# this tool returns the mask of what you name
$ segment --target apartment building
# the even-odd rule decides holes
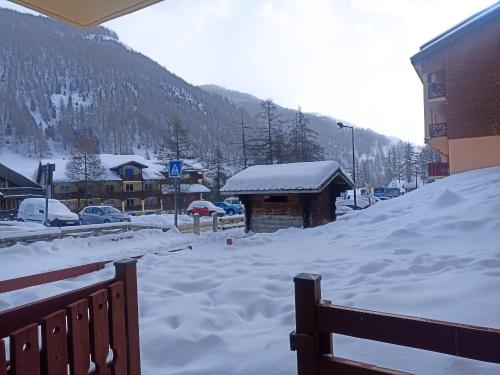
[[[500,2],[497,3],[472,16],[421,46],[420,51],[410,59],[423,85],[425,140],[426,144],[440,152],[441,162],[428,165],[429,178],[434,179],[470,170],[500,165]]]

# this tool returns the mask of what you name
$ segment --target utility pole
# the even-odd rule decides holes
[[[240,107],[241,120],[242,138],[243,156],[244,169],[248,168],[247,167],[247,154],[246,149],[245,130],[245,126],[243,116],[243,112],[241,108]]]

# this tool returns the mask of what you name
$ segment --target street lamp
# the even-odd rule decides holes
[[[353,172],[354,192],[354,209],[357,210],[356,189],[356,182],[355,163],[355,159],[354,138],[354,130],[353,126],[344,125],[342,122],[337,122],[337,126],[341,129],[346,128],[350,128],[352,133],[352,150],[353,168]]]

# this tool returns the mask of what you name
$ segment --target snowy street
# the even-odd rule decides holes
[[[212,233],[202,233],[201,237],[144,229],[120,240],[118,235],[79,239],[68,238],[0,249],[0,276],[5,279],[97,261],[146,254],[138,263],[140,331],[143,374],[292,374],[295,368],[295,353],[289,351],[288,335],[294,328],[293,276],[301,272],[322,274],[323,297],[336,304],[496,328],[500,327],[500,301],[497,297],[500,284],[500,166],[453,176],[426,186],[400,198],[381,202],[367,210],[348,213],[334,223],[311,229],[286,229],[273,234],[244,234],[241,229]],[[499,374],[499,366],[416,350],[352,339],[334,335],[334,348],[336,355],[392,368],[423,374]],[[114,266],[108,265],[104,270],[76,279],[0,295],[0,310],[43,297],[52,295],[112,276]],[[233,238],[233,246],[226,245],[226,238]]]

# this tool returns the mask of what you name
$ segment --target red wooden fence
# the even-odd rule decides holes
[[[54,375],[66,375],[69,366],[70,375],[104,374],[108,375],[140,375],[140,365],[136,260],[129,259],[115,262],[115,277],[111,279],[52,297],[0,312],[0,375],[37,375],[41,374]],[[75,273],[75,268],[59,271],[59,279],[53,272],[40,283],[61,280]],[[10,358],[6,358],[5,338],[9,338]],[[21,284],[32,286],[34,278],[21,280]],[[39,329],[42,335],[39,339]]]
[[[39,285],[45,284],[66,279],[80,276],[100,270],[104,268],[106,264],[114,262],[114,260],[107,260],[98,262],[51,271],[17,278],[0,281],[0,293],[4,293]],[[144,255],[132,256],[131,259],[140,259]]]
[[[290,348],[297,352],[297,367],[299,375],[354,374],[364,375],[373,374],[408,374],[404,372],[383,368],[368,364],[340,358],[333,355],[332,333],[426,350],[482,361],[500,364],[500,330],[489,328],[377,312],[332,305],[329,301],[321,301],[321,275],[300,274],[294,278],[295,292],[296,330],[290,334]]]

